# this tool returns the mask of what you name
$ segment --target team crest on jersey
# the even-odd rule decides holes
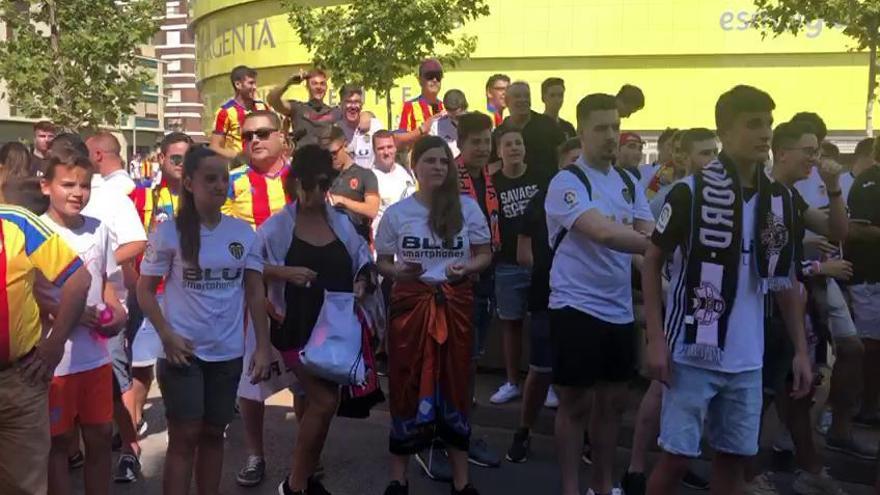
[[[228,249],[231,255],[238,260],[240,260],[244,254],[244,245],[238,242],[233,242],[228,245]]]
[[[624,187],[621,191],[622,196],[625,202],[631,205],[634,201],[634,197],[633,199],[630,189],[628,187]]]
[[[663,207],[660,213],[655,227],[658,233],[663,234],[668,225],[668,223],[672,216],[672,207],[670,203],[666,203]]]
[[[563,193],[563,200],[567,206],[572,207],[576,205],[578,201],[577,194],[574,190],[568,190]]]
[[[354,190],[358,188],[359,184],[359,182],[358,178],[354,177],[350,179],[349,184],[350,189]]]
[[[726,308],[726,302],[721,298],[720,291],[713,284],[703,281],[701,285],[695,288],[693,301],[694,309],[694,317],[699,325],[708,325],[719,320],[724,313]]]
[[[161,224],[169,219],[169,215],[165,212],[161,212],[156,215],[155,220],[156,224]]]

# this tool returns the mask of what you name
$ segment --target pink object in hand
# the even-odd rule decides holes
[[[92,334],[96,339],[104,341],[110,338],[102,332],[102,328],[113,320],[113,311],[103,303],[99,303],[96,307],[98,311],[98,318],[99,322],[98,327],[92,330]]]

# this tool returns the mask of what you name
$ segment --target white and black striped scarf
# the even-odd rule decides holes
[[[720,364],[729,327],[728,320],[737,290],[743,226],[742,214],[744,198],[737,170],[728,157],[722,154],[695,176],[691,217],[691,233],[687,256],[684,262],[687,301],[685,317],[685,355]],[[762,293],[790,288],[795,264],[795,213],[791,194],[784,186],[769,179],[760,165],[756,165],[757,204],[752,265],[756,267]]]

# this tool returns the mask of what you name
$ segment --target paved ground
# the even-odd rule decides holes
[[[339,495],[380,495],[387,482],[387,450],[388,414],[380,407],[369,420],[336,419],[332,427],[323,459],[327,474],[325,484],[332,493]],[[258,488],[244,489],[235,485],[234,474],[244,461],[241,423],[239,418],[230,427],[221,493],[228,495],[265,495],[277,493],[277,484],[287,471],[296,428],[288,394],[282,393],[271,399],[267,409],[266,434],[269,463],[267,481]],[[557,493],[559,480],[553,447],[552,430],[552,411],[544,411],[537,427],[537,433],[533,439],[533,453],[528,463],[517,465],[504,463],[497,469],[471,468],[473,481],[483,494],[496,495],[541,493],[548,494]],[[136,484],[113,486],[113,494],[152,495],[161,493],[161,475],[167,438],[158,390],[154,390],[145,416],[149,424],[148,436],[143,441],[143,479]],[[507,450],[518,413],[518,402],[500,407],[484,405],[477,408],[474,415],[475,434],[486,438],[491,447],[502,453]],[[868,495],[874,492],[867,486],[875,474],[875,464],[846,457],[828,455],[826,459],[832,474],[843,481],[847,491],[853,495]],[[763,463],[778,472],[773,476],[782,494],[791,493],[791,460],[764,453]],[[410,468],[411,494],[437,495],[449,493],[448,485],[431,482],[422,477],[414,463]],[[631,427],[625,425],[618,454],[617,469],[623,469],[628,458]],[[478,397],[487,397],[498,384],[499,377],[483,375],[479,381]],[[694,467],[697,472],[708,473],[708,463],[704,460],[697,460]],[[874,441],[880,440],[880,433],[859,431]],[[775,427],[771,419],[765,439],[770,438]],[[77,494],[82,493],[82,484],[77,473],[76,478]],[[584,483],[590,470],[584,465],[582,472]],[[625,424],[631,425],[631,413],[625,417]],[[689,494],[702,493],[682,489],[680,493]]]

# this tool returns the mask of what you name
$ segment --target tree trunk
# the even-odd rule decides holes
[[[391,92],[391,88],[389,87],[385,89],[384,94],[386,101],[387,125],[387,129],[391,130],[394,129],[392,119],[392,115]]]
[[[877,44],[876,40],[872,40],[869,47],[869,55],[868,92],[866,106],[866,132],[869,137],[873,137],[873,117],[874,103],[876,98],[877,78]]]

